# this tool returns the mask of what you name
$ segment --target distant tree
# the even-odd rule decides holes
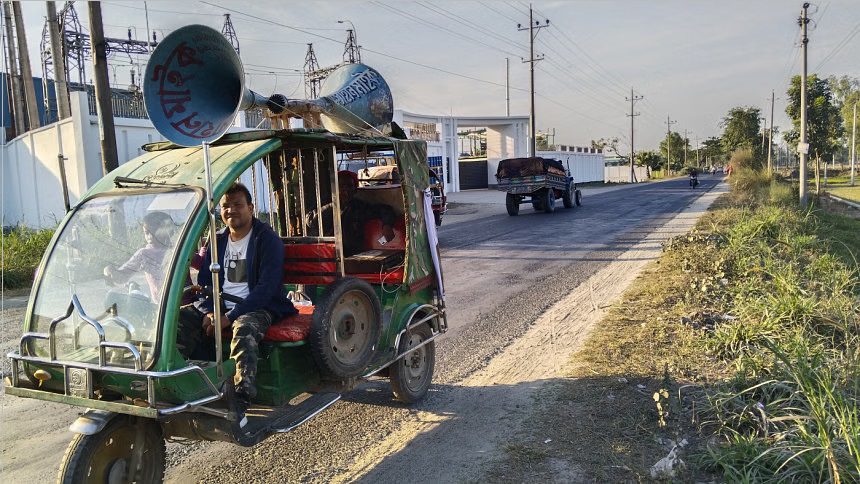
[[[810,146],[810,155],[817,157],[832,155],[838,141],[843,132],[842,116],[838,108],[834,103],[834,97],[829,83],[813,74],[808,77],[807,86],[807,135]],[[790,136],[794,140],[799,139],[800,119],[800,105],[801,81],[800,76],[794,76],[788,91],[789,101],[786,112],[792,120],[794,127]]]
[[[618,149],[617,147],[619,140],[617,137],[610,138],[606,137],[607,138],[601,138],[597,140],[591,140],[591,147],[598,150],[600,152],[604,152],[604,150],[608,148],[612,152],[618,154]]]
[[[683,138],[678,132],[670,132],[660,143],[660,152],[664,160],[671,162],[671,169],[675,171],[680,170],[684,165],[684,149],[690,150],[689,138]],[[671,157],[670,161],[669,156]]]
[[[663,157],[658,153],[654,151],[641,151],[636,154],[636,164],[640,166],[647,166],[651,170],[658,170],[664,162]]]
[[[724,154],[732,153],[738,149],[750,149],[756,162],[760,166],[763,156],[763,151],[761,147],[761,131],[762,127],[760,122],[761,112],[759,108],[753,107],[733,107],[722,120],[720,124],[723,129],[723,133],[721,137],[721,146]]]
[[[726,159],[726,154],[722,148],[722,141],[720,137],[711,137],[703,140],[700,156],[705,164],[722,164]]]
[[[535,138],[535,149],[539,151],[550,151],[551,149],[549,142],[549,136],[545,133],[537,132]]]
[[[844,152],[841,156],[845,159],[849,156],[852,130],[854,121],[853,116],[855,103],[860,103],[860,79],[847,76],[836,77],[832,75],[828,80],[834,99],[834,103],[840,110],[842,117],[844,129],[843,135],[840,144],[845,149],[839,148]],[[860,148],[860,142],[858,142],[856,147]]]

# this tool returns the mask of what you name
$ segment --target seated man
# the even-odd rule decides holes
[[[358,187],[358,174],[347,170],[338,171],[339,198],[341,213],[341,226],[343,239],[344,255],[346,257],[362,252],[364,247],[364,229],[368,221],[378,219],[383,223],[383,234],[387,242],[395,238],[393,227],[396,220],[396,213],[389,205],[370,203],[354,197]],[[315,211],[308,213],[306,225],[312,229],[317,215]],[[327,204],[322,207],[323,212],[330,211],[333,204]]]
[[[198,352],[205,333],[208,347],[215,347],[211,339],[215,331],[232,327],[231,358],[235,359],[237,368],[234,379],[240,416],[240,427],[245,424],[244,412],[256,394],[255,381],[258,357],[258,346],[270,324],[297,312],[285,295],[282,287],[284,251],[282,242],[269,225],[254,218],[250,191],[240,183],[233,183],[220,202],[222,219],[227,226],[217,234],[218,258],[222,270],[219,276],[222,292],[244,299],[239,303],[224,301],[225,305],[220,322],[215,320],[212,296],[194,304],[185,306],[181,310],[177,346],[187,358]],[[197,284],[211,287],[212,277],[210,270],[211,258],[208,251],[203,258]]]

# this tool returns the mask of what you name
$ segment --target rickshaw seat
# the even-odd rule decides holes
[[[302,341],[308,336],[312,324],[314,307],[310,305],[297,305],[298,314],[286,317],[277,322],[272,324],[268,329],[263,339],[264,341],[273,342],[297,342]]]
[[[329,284],[335,281],[337,274],[336,252],[335,243],[284,243],[284,283],[301,284]]]

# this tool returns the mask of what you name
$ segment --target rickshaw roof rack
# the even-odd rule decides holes
[[[334,143],[339,150],[355,152],[377,150],[388,150],[393,149],[393,142],[396,138],[380,136],[369,136],[353,134],[343,134],[333,133],[327,130],[319,128],[310,129],[304,128],[295,128],[291,129],[271,130],[251,130],[226,134],[210,144],[214,146],[274,138],[279,138],[285,142],[285,146],[289,146],[289,142],[300,143]],[[149,152],[186,148],[168,141],[143,144],[142,149]]]

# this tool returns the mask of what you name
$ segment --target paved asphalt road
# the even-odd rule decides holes
[[[440,231],[449,315],[450,331],[438,342],[435,384],[427,398],[417,405],[419,409],[433,409],[450,387],[485,365],[488,361],[521,334],[544,311],[617,256],[677,214],[702,193],[716,185],[723,177],[701,176],[699,189],[690,190],[686,178],[641,185],[584,196],[582,207],[565,210],[559,200],[554,214],[537,213],[524,204],[519,216],[509,217],[501,204],[458,204],[447,214]],[[338,480],[347,465],[397,429],[399,423],[415,411],[392,400],[387,382],[369,382],[305,425],[288,434],[276,435],[250,450],[218,443],[188,448],[171,446],[168,482],[297,482]],[[385,460],[366,476],[367,482],[389,481]],[[399,452],[396,459],[408,458],[408,447]]]

